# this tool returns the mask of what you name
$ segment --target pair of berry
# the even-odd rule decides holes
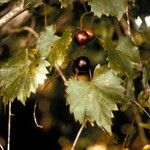
[[[84,30],[80,30],[75,33],[74,39],[76,44],[80,46],[86,45],[87,43],[93,39],[94,39],[95,35],[93,29],[89,28],[85,28]]]

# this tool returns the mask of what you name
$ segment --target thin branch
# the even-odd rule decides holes
[[[4,148],[0,143],[0,149],[3,150],[4,150]]]
[[[11,103],[12,100],[9,101],[8,112],[8,131],[7,144],[7,150],[10,150],[10,141],[11,127],[11,115],[12,117],[11,109],[11,105],[12,101]]]
[[[135,100],[131,100],[132,102],[136,104],[139,108],[141,108],[146,115],[150,118],[150,114],[137,102]]]
[[[4,16],[0,19],[0,28],[1,28],[10,21],[17,16],[26,10],[25,8],[21,7],[17,7],[15,8],[9,12]]]
[[[127,4],[126,9],[125,13],[126,11],[127,24],[127,31],[129,36],[131,36],[131,32],[130,23],[128,10],[128,5]]]
[[[55,67],[61,77],[64,82],[68,81],[67,80],[62,71],[58,64],[55,64]]]
[[[84,16],[89,14],[94,12],[89,11],[91,12],[86,12],[81,16],[80,21],[80,30],[84,29],[83,28],[83,20]]]
[[[38,102],[37,99],[34,105],[33,114],[34,121],[37,127],[39,128],[43,128],[43,126],[38,124],[37,117],[36,119],[36,114],[37,102]]]
[[[140,127],[139,123],[143,122],[142,121],[139,111],[136,105],[132,105],[132,107],[133,113],[135,117],[135,121],[136,121],[139,133],[140,138],[143,145],[147,144],[148,142],[148,140],[145,134],[145,133],[144,129]]]
[[[35,36],[35,38],[39,38],[39,34],[33,29],[31,27],[25,26],[24,27],[17,29],[11,29],[13,30],[9,32],[14,33],[23,31],[27,31],[31,33],[31,34]]]
[[[81,134],[83,129],[84,129],[85,124],[82,124],[82,125],[79,130],[77,135],[72,146],[71,150],[74,150],[78,140]]]

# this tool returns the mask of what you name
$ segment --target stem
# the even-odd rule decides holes
[[[36,117],[36,113],[37,103],[37,99],[34,105],[33,114],[34,121],[37,127],[39,128],[43,128],[43,126],[38,124],[38,122]]]
[[[130,37],[131,35],[131,31],[129,18],[128,9],[128,4],[126,7],[126,12],[127,24],[127,32]]]
[[[33,29],[31,27],[25,26],[23,27],[18,29],[14,29],[11,31],[9,32],[14,33],[23,31],[27,31],[33,35],[34,35],[35,38],[39,38],[39,34]]]
[[[68,81],[67,80],[62,71],[58,64],[55,64],[55,67],[61,77],[64,82]]]
[[[45,28],[48,24],[47,19],[47,6],[48,5],[44,4],[44,20]]]
[[[86,12],[81,16],[80,21],[80,30],[84,29],[83,28],[83,17],[88,14],[93,13],[91,12]]]
[[[26,10],[25,8],[21,7],[17,7],[15,8],[9,12],[4,16],[0,19],[0,28],[1,28],[10,21],[17,16]]]
[[[11,127],[11,114],[12,116],[11,109],[11,99],[9,102],[8,115],[8,131],[7,144],[7,150],[10,150],[10,141]]]
[[[74,150],[78,140],[81,134],[83,129],[84,129],[85,124],[82,124],[82,125],[79,130],[77,135],[72,146],[71,150]]]
[[[3,150],[4,150],[4,148],[0,143],[0,149]]]
[[[130,100],[133,102],[140,108],[141,108],[146,115],[150,118],[150,114],[137,102],[134,100]]]
[[[139,111],[136,105],[134,105],[132,106],[134,117],[135,115],[135,120],[137,124],[138,129],[140,138],[143,145],[145,145],[149,142],[148,141],[145,134],[144,129],[140,127],[139,123],[143,122],[142,121]]]

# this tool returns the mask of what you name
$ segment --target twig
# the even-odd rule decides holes
[[[0,146],[1,150],[4,150],[4,148],[0,143]]]
[[[0,28],[1,28],[10,21],[17,16],[26,10],[25,8],[21,7],[17,7],[15,8],[9,12],[4,16],[0,19]]]
[[[81,134],[83,129],[84,129],[85,124],[82,124],[82,125],[79,130],[77,135],[72,146],[71,150],[74,150],[78,140]]]
[[[137,102],[134,100],[130,100],[134,103],[145,112],[145,113],[150,119],[150,114]]]
[[[84,16],[88,14],[92,13],[94,12],[89,11],[91,12],[86,12],[81,16],[80,21],[80,30],[84,29],[83,28],[83,20]]]
[[[39,35],[35,30],[30,27],[26,26],[23,27],[18,29],[14,29],[11,31],[9,32],[14,33],[24,31],[28,31],[29,32],[37,38],[39,37]]]
[[[8,131],[7,144],[7,150],[10,150],[10,141],[11,127],[11,115],[12,117],[11,109],[11,105],[12,101],[11,103],[12,100],[9,101],[8,112]]]
[[[38,124],[37,117],[36,119],[36,114],[37,102],[38,102],[37,99],[34,105],[33,114],[34,121],[37,127],[39,128],[43,128],[43,126]]]
[[[124,150],[126,146],[128,140],[129,141],[130,140],[130,143],[129,144],[131,143],[131,139],[130,139],[129,138],[131,135],[133,139],[134,135],[135,137],[135,133],[133,133],[133,127],[135,120],[135,118],[134,118],[131,123],[132,127],[132,129],[131,133],[129,132],[125,137],[122,145],[122,149]],[[130,134],[132,133],[132,135]],[[129,145],[128,145],[128,146],[129,146]]]
[[[130,23],[128,10],[128,4],[126,7],[126,12],[125,10],[127,21],[127,32],[129,36],[131,36],[131,32]]]
[[[147,144],[148,142],[147,137],[146,137],[144,129],[140,127],[139,123],[143,122],[142,121],[139,111],[136,105],[134,105],[132,106],[134,117],[135,115],[135,120],[137,124],[138,129],[140,138],[143,145]]]
[[[58,64],[55,64],[55,67],[61,77],[64,82],[68,81],[67,80],[62,71]]]

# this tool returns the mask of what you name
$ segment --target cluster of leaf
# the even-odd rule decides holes
[[[111,16],[116,17],[119,21],[125,12],[129,2],[134,2],[134,0],[106,0],[108,1],[100,0],[89,0],[87,4],[91,6],[91,11],[99,18],[100,22],[97,26],[99,27],[96,33],[96,37],[106,53],[107,57],[106,62],[108,63],[104,66],[97,65],[95,68],[92,79],[89,81],[76,80],[72,78],[68,79],[65,83],[66,87],[66,102],[70,107],[70,112],[74,114],[75,119],[84,125],[88,120],[91,124],[95,123],[111,134],[111,126],[112,124],[111,119],[113,116],[113,111],[118,110],[117,103],[126,103],[127,99],[126,94],[128,89],[123,86],[123,81],[121,78],[123,74],[126,78],[133,79],[134,75],[134,69],[136,69],[139,64],[140,60],[138,48],[129,37],[123,35],[118,37],[118,40],[113,40],[112,36],[108,36],[107,32],[103,34],[99,32],[101,26],[101,19],[102,15]],[[0,94],[3,98],[4,103],[8,103],[9,101],[13,101],[16,97],[24,103],[29,96],[31,92],[35,92],[38,85],[42,83],[51,69],[57,65],[64,68],[67,66],[70,58],[69,52],[70,46],[73,50],[73,39],[72,35],[73,31],[70,27],[66,27],[66,29],[60,37],[55,34],[55,29],[53,25],[50,25],[41,32],[36,44],[35,49],[30,49],[22,50],[14,56],[13,56],[5,63],[1,66],[0,71],[0,86],[1,84]],[[60,0],[61,6],[66,8],[67,6],[72,5],[73,1],[67,0]],[[149,64],[145,69],[145,82],[147,83],[149,79]],[[28,4],[32,2],[35,4],[36,2],[27,0]]]

